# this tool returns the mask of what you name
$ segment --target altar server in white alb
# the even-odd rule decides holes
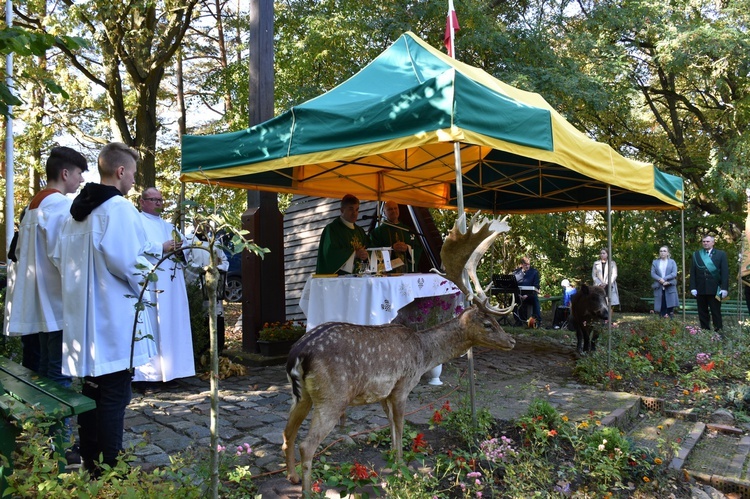
[[[177,254],[162,263],[156,272],[158,279],[149,284],[151,307],[147,307],[153,329],[158,354],[147,363],[136,369],[134,381],[166,382],[174,379],[195,375],[192,338],[186,286],[181,260]],[[154,265],[164,254],[179,248],[185,244],[185,239],[171,224],[160,217],[164,200],[161,192],[153,186],[143,190],[140,202],[144,228],[150,241],[161,245],[160,253],[148,256]]]
[[[71,386],[72,378],[62,373],[63,307],[60,272],[54,265],[52,257],[63,223],[70,215],[69,210],[73,199],[65,196],[76,192],[83,180],[82,173],[88,169],[87,161],[80,153],[69,147],[56,147],[51,150],[45,166],[47,183],[32,199],[21,219],[16,247],[17,271],[9,273],[8,291],[5,317],[6,321],[5,334],[20,335],[35,342],[39,354],[38,373],[67,388]],[[69,464],[80,463],[76,446],[65,451]],[[66,418],[64,428],[64,438],[68,441],[72,430],[70,421]],[[25,356],[30,343],[24,343]]]
[[[63,314],[60,273],[53,263],[52,257],[62,225],[68,217],[72,199],[65,195],[75,193],[83,181],[82,172],[88,169],[87,161],[80,153],[68,147],[54,147],[46,162],[47,185],[34,196],[21,218],[16,249],[18,272],[9,280],[5,319],[5,333],[9,335],[28,335],[40,333],[35,339],[39,342],[39,373],[66,387],[71,387],[71,378],[62,374],[61,365],[62,358]]]
[[[149,242],[142,224],[142,217],[132,203],[123,197],[134,185],[138,154],[123,143],[109,143],[101,151],[97,162],[102,183],[88,183],[74,200],[70,210],[72,216],[64,223],[54,256],[55,263],[61,272],[64,320],[63,373],[84,378],[82,393],[96,401],[96,409],[79,415],[80,451],[83,467],[95,477],[101,473],[98,461],[101,454],[104,463],[113,467],[122,448],[125,410],[131,399],[131,340],[138,296],[144,272],[140,266],[148,268],[147,254],[160,251],[160,247]],[[132,366],[143,365],[156,354],[148,314],[141,313],[137,326],[137,340],[133,345]]]

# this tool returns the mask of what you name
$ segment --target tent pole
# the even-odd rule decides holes
[[[612,273],[612,265],[613,259],[612,252],[612,248],[611,205],[611,186],[607,183],[607,229],[608,259],[607,263],[608,267],[607,280],[607,296],[611,298],[612,294],[612,281],[611,277]],[[609,303],[609,320],[607,321],[608,333],[607,365],[610,369],[611,344],[612,332],[612,324],[613,306]]]
[[[466,220],[464,209],[461,157],[460,142],[454,142],[454,157],[456,177],[456,200],[459,219],[459,229],[463,235],[467,231]],[[470,399],[472,422],[475,428],[477,426],[474,376],[474,369],[473,348],[469,348],[467,353]],[[468,283],[468,276],[465,268],[463,276]],[[467,297],[464,297],[464,308],[469,305],[466,301]]]
[[[686,322],[686,281],[687,277],[686,270],[686,258],[685,231],[685,212],[684,207],[681,211],[681,229],[682,251],[682,269],[683,273],[682,284],[682,318],[683,322]]]
[[[14,143],[13,130],[12,107],[8,105],[8,114],[5,118],[6,127],[5,128],[6,181],[5,194],[5,232],[6,238],[5,251],[6,259],[14,231]],[[15,95],[14,89],[13,72],[13,53],[9,52],[6,56],[6,84],[10,92]],[[13,24],[12,0],[6,0],[6,25],[10,28]]]

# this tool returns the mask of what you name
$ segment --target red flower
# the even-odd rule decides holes
[[[431,423],[436,424],[436,425],[441,423],[443,419],[443,417],[440,411],[436,410],[433,415],[431,419]]]
[[[694,384],[692,392],[693,390],[693,392],[697,392],[701,389],[700,388],[698,384]]]
[[[646,357],[649,361],[653,361],[653,357],[651,353],[647,353],[646,356]]]
[[[414,439],[412,443],[412,452],[420,452],[424,449],[426,449],[428,445],[424,438],[424,433],[419,433]]]
[[[636,354],[631,350],[632,351],[628,351],[628,355],[630,358],[634,358]]]
[[[443,405],[441,410],[445,410],[447,412],[451,412],[451,409],[449,400],[446,400]]]
[[[557,436],[558,432],[555,430],[553,429],[548,431],[548,436],[551,437]]]
[[[350,472],[350,477],[356,480],[367,480],[371,477],[376,477],[377,473],[373,470],[370,470],[365,466],[355,461],[354,465]]]
[[[322,480],[316,480],[312,485],[312,491],[316,493],[321,493],[322,491]]]
[[[700,366],[704,371],[709,372],[715,367],[715,363],[716,362],[712,361],[708,363]]]
[[[612,380],[616,378],[617,374],[612,370],[611,370],[606,373],[607,378],[608,377]]]

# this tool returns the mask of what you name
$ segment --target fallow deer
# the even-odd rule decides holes
[[[283,450],[285,454],[288,478],[293,483],[299,483],[300,478],[295,468],[294,443],[300,426],[312,408],[312,418],[307,436],[300,445],[303,494],[310,494],[312,459],[317,448],[334,427],[348,406],[381,402],[390,423],[392,445],[398,459],[402,459],[402,442],[404,409],[408,396],[423,374],[435,366],[463,354],[473,345],[509,351],[516,341],[500,327],[494,317],[511,313],[514,304],[503,310],[490,304],[476,277],[476,266],[482,254],[500,233],[509,230],[506,222],[479,220],[475,215],[466,233],[461,233],[457,222],[445,242],[441,252],[446,278],[454,282],[465,295],[474,300],[474,305],[455,318],[420,332],[403,325],[364,326],[344,323],[325,323],[311,330],[293,346],[286,365],[287,375],[292,386],[293,400],[288,421],[283,433]],[[463,280],[463,270],[468,271],[469,279]]]

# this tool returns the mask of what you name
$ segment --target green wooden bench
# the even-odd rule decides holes
[[[747,315],[747,309],[744,301],[735,299],[729,299],[722,301],[721,311],[723,316],[738,315],[741,310],[743,315]],[[691,297],[687,299],[678,307],[674,311],[675,315],[680,314],[684,311],[686,315],[698,315],[696,300]],[[654,297],[643,297],[639,300],[646,302],[653,311]]]
[[[15,449],[17,437],[22,429],[15,423],[34,416],[38,412],[57,420],[54,430],[62,427],[64,418],[80,414],[96,407],[95,401],[72,390],[65,388],[6,358],[0,356],[0,454],[8,460],[7,467],[0,463],[0,498],[6,487],[5,477],[13,472],[12,453]],[[55,443],[58,449],[64,448],[64,442],[59,441]],[[64,469],[65,462],[59,469]]]
[[[544,296],[540,295],[539,298],[540,306],[547,302],[551,302],[551,310],[554,312],[558,304],[562,302],[563,295]]]

